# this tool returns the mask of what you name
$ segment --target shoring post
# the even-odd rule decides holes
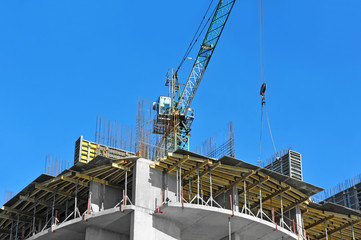
[[[77,216],[77,201],[78,187],[78,182],[76,182],[76,188],[74,200],[74,220]]]
[[[168,184],[169,186],[169,175],[167,171],[166,174],[166,202],[168,198],[169,189],[167,188],[169,188]]]
[[[17,240],[18,238],[18,234],[19,220],[19,214],[17,214],[17,221],[16,226],[15,239]]]
[[[272,220],[274,224],[275,222],[275,211],[273,207],[272,209]]]
[[[213,195],[212,191],[213,193],[212,180],[212,170],[213,169],[209,168],[209,191],[210,197],[209,197],[211,200],[211,207],[213,207]]]
[[[65,212],[65,218],[69,217],[68,216],[68,199],[66,199],[66,205],[65,209],[66,207]]]
[[[230,194],[230,207],[232,211],[232,213],[231,217],[234,217],[234,211],[232,198],[232,194]]]
[[[292,218],[293,231],[295,233],[296,233],[295,224],[294,218],[293,220]]]
[[[36,210],[36,203],[34,203],[33,212],[33,219],[32,230],[34,236],[35,234],[36,230],[35,227],[36,216],[35,218]]]
[[[327,227],[327,221],[325,218],[324,222],[325,228],[325,239],[328,240],[328,236]]]
[[[51,224],[54,224],[54,220],[55,208],[55,202],[56,194],[54,191],[53,198],[52,209],[52,213]]]
[[[191,177],[189,177],[189,204],[191,202],[192,198],[192,184]]]
[[[24,239],[25,231],[24,225],[22,228],[22,233],[21,237],[22,235],[21,239],[23,240]]]
[[[180,192],[182,188],[182,167],[180,164],[179,169],[179,187],[178,188]],[[181,194],[179,194],[179,197],[181,197]],[[180,200],[182,200],[181,198]]]
[[[124,208],[124,202],[126,201],[125,196],[125,190],[123,190],[123,200],[121,206],[121,212],[124,212],[123,206]]]
[[[203,181],[201,177],[200,180],[200,189],[201,193],[202,205],[205,203],[204,201],[203,186]]]
[[[180,198],[179,189],[179,184],[178,169],[178,165],[176,165],[176,189],[177,201],[178,203],[180,199],[178,198]]]
[[[128,196],[127,193],[127,176],[128,178],[127,173],[127,169],[125,172],[125,200],[124,205],[127,205]]]
[[[231,217],[229,217],[228,220],[229,220],[228,223],[228,228],[229,232],[228,230],[229,237],[229,240],[231,240]]]
[[[246,214],[247,212],[247,197],[246,184],[246,180],[244,180],[244,208]]]
[[[199,205],[199,182],[200,184],[199,177],[199,167],[198,165],[197,172],[197,205]]]
[[[340,234],[341,240],[343,240],[343,237],[342,230],[340,230]]]
[[[182,205],[182,209],[184,209],[184,200],[183,191],[183,187],[181,187],[181,196],[182,200],[181,198]]]
[[[351,223],[352,237],[353,240],[355,240],[355,236],[354,231],[353,223]]]
[[[282,192],[280,195],[281,212],[281,214],[280,227],[283,227],[284,218],[283,211],[283,201]]]
[[[13,226],[13,219],[11,223],[10,234],[10,240],[12,240]]]
[[[263,215],[262,200],[262,191],[261,190],[262,184],[260,181],[259,188],[260,202],[260,213],[261,219],[263,219]]]

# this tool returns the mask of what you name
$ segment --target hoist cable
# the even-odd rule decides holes
[[[214,0],[211,0],[211,1],[206,11],[206,12],[203,17],[201,22],[198,27],[196,32],[193,37],[191,42],[186,51],[176,71],[177,72],[181,67],[184,62],[193,48],[195,44],[198,40],[198,39],[202,33],[205,27],[208,23],[213,15],[215,9],[204,25],[203,28],[202,27],[202,25],[212,5]],[[199,31],[202,28],[201,32],[199,34],[198,33]],[[198,36],[196,35],[198,34]]]
[[[264,81],[265,83],[265,73],[264,54],[264,19],[263,4],[263,0],[259,0],[259,38],[260,64],[260,81],[261,85]]]
[[[267,108],[266,103],[265,104],[265,108],[267,120],[270,133],[271,138],[273,145],[276,156],[277,155],[277,151],[275,145],[272,133],[269,119]]]
[[[258,162],[258,166],[260,166],[261,162],[260,158],[261,158],[262,141],[263,127],[263,103],[262,101],[261,114],[261,124],[260,139],[259,153]]]

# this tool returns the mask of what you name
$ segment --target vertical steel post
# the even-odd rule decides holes
[[[210,192],[211,206],[213,206],[213,202],[212,187],[212,180],[211,167],[209,170],[210,184]]]
[[[244,180],[244,205],[245,213],[247,213],[247,200],[246,185],[246,180]]]
[[[262,183],[260,181],[259,188],[260,202],[260,211],[261,219],[263,219],[263,215],[262,204],[262,196],[261,187]]]
[[[199,182],[200,184],[199,179],[199,166],[197,169],[197,203],[199,206]]]
[[[281,212],[281,219],[280,226],[283,227],[284,218],[283,213],[283,203],[282,192],[280,195]]]
[[[191,186],[192,182],[190,176],[189,178],[189,204],[191,202],[192,198],[192,184]]]
[[[182,167],[180,164],[179,169],[179,192],[180,202],[184,201],[183,200],[182,197],[183,199],[182,195],[181,190],[182,192]]]
[[[13,219],[11,223],[10,234],[10,240],[12,240],[13,226]]]
[[[33,224],[32,228],[33,234],[34,236],[36,231],[35,229],[35,225],[36,217],[35,218],[36,210],[36,203],[34,203],[33,214],[33,223],[32,226]]]
[[[15,240],[18,240],[18,235],[19,221],[19,213],[17,216],[16,230],[15,236]]]
[[[66,199],[66,205],[65,214],[65,218],[69,217],[68,216],[68,207],[69,203],[68,205],[68,199]]]
[[[56,195],[54,191],[53,197],[52,210],[51,224],[53,225],[54,223],[54,217],[55,211],[54,213],[55,209],[55,201]]]
[[[355,240],[355,236],[354,231],[353,223],[351,223],[352,235],[352,239]]]
[[[179,197],[180,193],[179,195],[179,188],[178,190],[179,186],[178,169],[178,164],[176,167],[176,189],[177,201],[178,203],[180,198]]]
[[[77,201],[78,187],[78,181],[76,184],[76,188],[74,200],[74,220],[77,216]]]
[[[127,205],[128,196],[127,193],[127,176],[128,178],[127,173],[127,169],[125,172],[125,198],[124,202],[125,200],[124,205]]]
[[[343,240],[342,230],[340,230],[340,234],[341,240]]]
[[[229,230],[228,232],[229,236],[229,240],[232,240],[231,233],[231,219],[229,216],[229,225],[228,223],[229,227],[228,231]]]
[[[325,226],[325,236],[326,238],[324,239],[328,240],[328,236],[327,227],[327,221],[325,218],[324,222]]]

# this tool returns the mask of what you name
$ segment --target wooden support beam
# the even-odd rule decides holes
[[[304,202],[309,201],[309,197],[307,196],[305,197],[300,200],[295,202],[288,206],[283,209],[283,212],[286,212],[291,210],[296,207],[298,207],[296,206]],[[278,216],[281,213],[277,213]]]
[[[33,198],[26,196],[21,196],[23,195],[19,196],[19,199],[25,201],[38,204],[46,207],[50,207],[52,206],[52,202],[47,202],[39,199]],[[56,203],[55,208],[61,210],[65,210],[65,207],[57,204]]]
[[[108,181],[94,177],[84,174],[77,172],[76,171],[75,176],[86,180],[95,182],[107,185],[110,185]]]
[[[131,169],[120,164],[116,163],[112,163],[110,166],[114,168],[117,168],[125,171],[129,171],[127,172],[131,171]]]
[[[351,226],[353,223],[353,225],[357,224],[361,222],[361,219],[359,219],[355,221],[350,221],[350,222],[339,227],[332,230],[328,231],[327,232],[329,236],[332,235],[332,234],[337,232],[337,233],[342,230],[346,228]],[[326,237],[326,234],[322,234],[321,236],[316,237],[316,239],[322,239]]]
[[[167,169],[168,174],[169,173],[176,169],[177,166],[182,164],[190,159],[190,158],[189,154],[188,156],[180,160],[174,165],[173,165]]]
[[[237,179],[231,183],[227,186],[226,186],[223,188],[219,190],[213,195],[214,197],[215,198],[220,195],[220,194],[229,190],[233,187],[241,182],[242,182],[247,178],[252,175],[256,173],[254,172],[256,171],[250,170],[251,171],[240,178]]]
[[[62,175],[60,179],[67,182],[77,184],[84,187],[88,187],[88,183],[83,182],[69,177],[63,176]]]
[[[256,187],[257,185],[258,187],[260,183],[263,183],[269,180],[270,178],[271,177],[267,176],[261,179],[257,182],[254,183],[248,186],[247,185],[247,190],[250,190]],[[244,191],[244,189],[242,188],[239,193],[239,195],[243,193]]]
[[[206,170],[202,171],[199,175],[199,176],[201,179],[204,175],[209,173],[209,169],[210,170],[212,171],[221,166],[221,162],[217,161],[219,162],[213,164],[213,165],[208,167]],[[182,182],[182,186],[185,186],[189,184],[189,181],[188,180],[185,180]],[[196,179],[192,180],[190,181],[192,182],[196,180]],[[183,174],[182,177],[183,179]]]
[[[279,195],[284,192],[288,191],[292,189],[291,187],[287,187],[280,189],[281,190],[275,192],[268,196],[263,199],[262,198],[262,203],[263,203]],[[257,207],[259,206],[259,202],[257,202],[257,203],[251,206],[250,209],[252,210]]]
[[[17,217],[14,217],[8,214],[2,213],[0,215],[0,219],[5,219],[10,220],[17,221]],[[31,223],[32,222],[23,218],[19,218],[19,222],[27,223]]]
[[[70,198],[74,195],[73,194],[62,191],[61,191],[47,187],[43,186],[40,184],[35,184],[35,188],[41,190],[49,192],[58,194],[59,195],[65,197]]]
[[[330,216],[325,217],[327,218],[320,219],[320,220],[308,225],[303,228],[306,230],[307,230],[316,226],[320,224],[324,223],[325,219],[326,221],[331,219],[335,217],[336,216],[332,215]]]
[[[182,173],[182,178],[186,178],[190,175],[196,171],[197,171],[198,168],[202,168],[206,166],[207,165],[211,165],[212,163],[212,161],[207,159],[208,160],[206,160],[201,164],[198,166],[193,167],[193,168],[188,171],[184,173]]]
[[[33,214],[29,213],[16,209],[4,206],[3,207],[2,205],[1,210],[6,211],[8,212],[17,214],[29,217],[33,217]]]

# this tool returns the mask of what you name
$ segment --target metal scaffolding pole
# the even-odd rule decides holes
[[[18,235],[19,221],[19,213],[17,216],[16,230],[15,236],[15,240],[18,240]]]
[[[178,164],[176,167],[176,188],[177,202],[180,202],[180,196],[179,198],[180,193],[179,195],[179,188],[178,190],[179,186],[178,169]]]
[[[183,196],[182,193],[182,167],[180,164],[179,169],[179,192],[180,202],[181,202],[183,201],[182,196]]]
[[[327,221],[325,218],[324,222],[325,226],[325,239],[328,240],[328,236],[327,227]]]
[[[36,232],[35,226],[36,216],[35,217],[36,211],[36,203],[34,203],[33,212],[33,218],[32,231],[34,236]]]
[[[213,208],[213,201],[212,186],[212,180],[211,167],[209,170],[210,184],[210,199],[211,205]]]
[[[74,200],[74,220],[77,216],[77,201],[78,187],[78,181],[76,184],[76,188]]]
[[[54,192],[53,196],[52,211],[51,223],[53,226],[54,222],[54,218],[55,210],[55,205],[56,193]]]
[[[127,193],[127,176],[128,178],[127,173],[127,169],[125,172],[125,199],[126,197],[124,204],[125,205],[127,205],[128,196]]]
[[[197,169],[197,203],[199,206],[199,195],[200,197],[199,192],[199,188],[200,184],[199,177],[199,166]]]
[[[13,226],[13,219],[11,223],[10,234],[10,240],[12,240]]]
[[[355,236],[354,231],[353,223],[351,223],[352,235],[352,239],[355,240]]]
[[[282,192],[280,195],[281,212],[281,215],[280,226],[283,227],[284,220],[283,209],[283,201]]]

